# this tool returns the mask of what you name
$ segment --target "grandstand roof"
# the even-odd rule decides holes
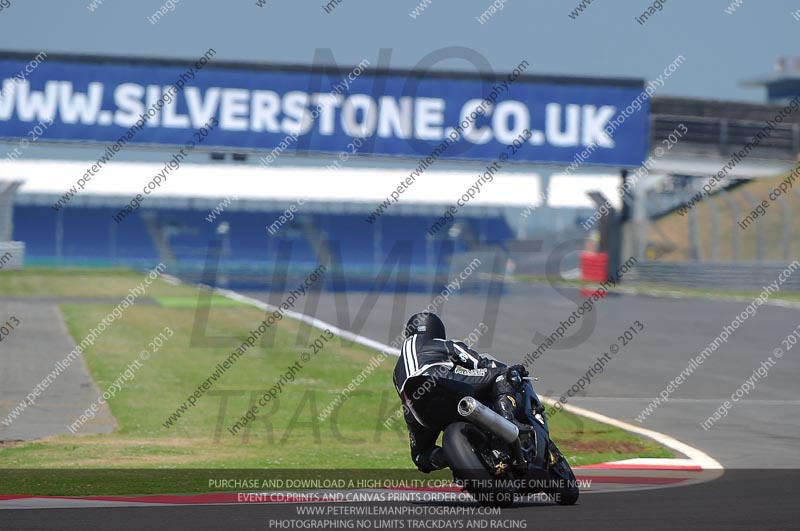
[[[387,198],[394,189],[410,175],[408,169],[377,168],[352,168],[328,169],[323,166],[289,166],[275,167],[239,166],[187,163],[165,175],[166,181],[150,195],[143,194],[143,187],[165,169],[162,163],[116,161],[106,165],[69,200],[69,206],[120,206],[139,193],[144,196],[143,206],[166,207],[172,206],[206,208],[226,197],[234,196],[242,199],[232,209],[259,210],[283,210],[298,198],[305,197],[311,203],[325,203],[328,212],[332,204],[348,205],[347,211],[371,211]],[[0,180],[23,180],[17,199],[20,204],[53,204],[75,185],[93,163],[73,160],[18,160],[0,162]],[[480,174],[468,170],[448,171],[428,169],[399,196],[401,200],[393,204],[390,210],[402,211],[411,205],[440,207],[453,204],[480,178]],[[498,175],[482,186],[469,206],[486,207],[530,206],[540,194],[537,174]]]

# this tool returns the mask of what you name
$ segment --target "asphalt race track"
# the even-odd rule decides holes
[[[71,529],[157,530],[350,528],[437,529],[507,528],[566,529],[706,530],[797,529],[796,489],[800,475],[798,404],[796,386],[798,373],[797,350],[788,350],[766,377],[718,423],[707,432],[699,425],[752,374],[797,325],[798,310],[792,307],[762,306],[673,393],[672,397],[641,424],[634,417],[744,308],[748,302],[614,295],[598,302],[591,314],[597,319],[593,329],[587,328],[575,344],[556,344],[533,363],[540,394],[560,396],[637,320],[645,327],[629,345],[620,348],[602,373],[593,378],[584,395],[570,403],[673,436],[705,452],[722,463],[728,471],[719,479],[695,485],[616,493],[585,493],[575,507],[564,507],[543,503],[523,503],[494,515],[465,514],[477,507],[469,503],[382,503],[380,507],[399,506],[406,516],[342,515],[311,516],[298,514],[298,507],[320,505],[366,509],[380,506],[368,503],[326,504],[243,504],[231,505],[12,510],[0,510],[0,530]],[[454,293],[440,309],[451,337],[465,337],[483,321],[492,331],[479,340],[479,350],[509,361],[519,361],[536,346],[530,341],[536,332],[549,335],[577,306],[548,285],[508,285],[496,306],[488,309],[486,293]],[[429,305],[430,295],[409,293],[404,300],[388,293],[376,296],[373,307],[361,308],[367,293],[323,293],[310,315],[385,343],[399,333],[408,314]],[[575,334],[581,325],[580,319],[564,335]],[[567,289],[562,293],[578,301],[576,291]],[[325,518],[338,520],[337,525],[324,524]],[[269,301],[269,294],[250,294]]]
[[[640,424],[634,419],[722,330],[750,303],[726,300],[680,299],[615,294],[598,302],[591,313],[597,317],[593,331],[587,327],[584,340],[570,346],[567,338],[581,329],[580,319],[567,330],[562,346],[557,342],[533,363],[537,393],[559,397],[568,390],[611,345],[618,342],[620,349],[586,388],[586,396],[571,399],[569,403],[672,436],[709,454],[727,469],[776,468],[800,468],[800,410],[796,384],[800,376],[800,345],[786,352],[764,378],[755,382],[755,389],[733,405],[727,416],[706,431],[701,426],[743,383],[800,323],[800,308],[763,305],[736,330],[675,392]],[[494,334],[486,333],[478,344],[478,350],[515,363],[539,345],[531,342],[536,332],[549,336],[578,306],[548,285],[513,285],[507,288],[498,301],[496,321],[491,322],[492,311],[487,312],[487,294],[453,294],[440,308],[450,337],[465,338],[483,320]],[[426,294],[407,294],[403,312],[403,299],[387,293],[377,296],[363,323],[355,321],[367,294],[350,292],[346,293],[322,293],[315,317],[386,344],[400,332],[406,320],[392,322],[393,311],[406,316],[427,306],[433,297]],[[619,337],[638,319],[645,328],[626,346],[622,346]],[[577,290],[560,288],[567,296],[579,301]]]
[[[502,510],[500,514],[471,515],[473,504],[451,502],[442,504],[388,504],[412,516],[333,515],[335,507],[361,511],[376,511],[379,507],[373,504],[321,504],[330,508],[330,514],[323,516],[298,515],[297,505],[288,504],[76,509],[14,510],[0,511],[0,527],[5,531],[58,529],[64,531],[79,531],[90,529],[166,531],[185,530],[200,531],[226,529],[239,531],[285,529],[347,529],[370,528],[407,529],[498,529],[506,528],[548,530],[625,530],[669,531],[692,529],[711,531],[751,530],[756,529],[783,530],[797,529],[796,487],[799,476],[796,471],[729,472],[718,480],[693,486],[614,494],[584,495],[576,506],[566,507],[549,504],[524,504]],[[338,524],[326,525],[325,520],[336,520]],[[453,516],[458,511],[466,514]]]
[[[31,394],[36,386],[75,348],[75,341],[68,332],[57,303],[83,299],[17,299],[8,297],[0,300],[0,315],[15,315],[24,325],[23,330],[4,339],[0,359],[0,420],[8,421],[7,415],[29,396],[35,400],[7,426],[0,422],[0,441],[30,440],[57,434],[69,434],[68,426],[75,421],[96,398],[99,393],[82,358],[76,360],[47,387],[47,393],[40,398]],[[97,414],[98,422],[86,427],[86,432],[109,433],[115,428],[115,422],[107,406],[103,405]]]

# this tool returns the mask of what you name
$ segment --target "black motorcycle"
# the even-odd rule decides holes
[[[469,493],[483,506],[509,507],[517,497],[545,493],[560,505],[574,505],[579,497],[578,484],[569,464],[550,437],[544,408],[531,383],[532,378],[516,374],[517,386],[523,401],[515,407],[516,422],[509,421],[485,405],[491,398],[487,392],[464,387],[460,382],[444,379],[435,379],[438,392],[429,394],[429,398],[420,410],[442,412],[437,427],[444,432],[442,444],[456,483]]]

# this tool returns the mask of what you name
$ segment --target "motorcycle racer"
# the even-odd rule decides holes
[[[446,454],[436,443],[443,424],[441,408],[436,407],[437,397],[442,391],[457,389],[463,396],[486,395],[494,410],[508,420],[516,423],[514,416],[515,408],[520,402],[519,390],[523,379],[528,373],[522,365],[508,366],[489,356],[482,356],[463,342],[446,339],[445,326],[437,314],[422,312],[410,316],[405,328],[405,339],[394,372],[393,380],[396,390],[402,401],[404,417],[408,428],[412,460],[420,471],[428,473],[448,466]]]

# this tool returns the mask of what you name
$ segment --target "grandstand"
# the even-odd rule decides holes
[[[115,162],[58,211],[52,206],[85,169],[86,163],[75,161],[15,161],[4,167],[7,174],[17,175],[20,184],[14,202],[14,238],[28,242],[27,259],[30,264],[68,264],[146,267],[162,261],[175,273],[194,277],[204,269],[210,242],[219,242],[221,269],[241,275],[257,275],[266,278],[274,268],[290,264],[291,273],[328,261],[349,275],[375,275],[395,248],[407,254],[408,272],[430,276],[460,252],[499,248],[514,235],[507,217],[510,208],[517,212],[539,194],[537,179],[522,175],[499,176],[447,229],[431,237],[425,230],[458,196],[475,181],[471,172],[433,171],[388,212],[370,224],[367,217],[385,198],[390,186],[408,175],[401,170],[368,168],[329,170],[320,165],[256,167],[185,163],[156,194],[144,197],[140,207],[120,220],[113,219],[121,207],[142,191],[142,184],[160,169],[157,163]],[[302,197],[303,201],[287,219],[286,206]],[[275,229],[274,222],[282,216],[288,221]]]
[[[186,61],[50,54],[22,83],[8,83],[4,136],[10,156],[0,160],[0,182],[13,183],[13,238],[27,243],[26,262],[38,264],[148,267],[163,261],[172,273],[199,280],[208,264],[221,269],[232,281],[262,282],[282,267],[292,273],[327,262],[343,276],[372,278],[394,260],[414,278],[437,278],[464,252],[493,252],[502,265],[513,256],[518,272],[542,271],[544,259],[525,260],[525,239],[552,241],[580,235],[579,225],[595,208],[585,191],[600,190],[618,206],[619,168],[634,168],[646,153],[646,110],[627,120],[610,141],[601,125],[641,92],[641,80],[529,76],[516,69],[503,81],[514,88],[504,95],[497,75],[371,70],[327,67],[320,71],[304,66],[206,62],[189,85],[159,100],[157,88],[186,76]],[[210,125],[209,117],[198,117],[199,102],[216,105],[216,130],[151,191],[146,190],[201,124]],[[307,102],[339,100],[338,116],[317,103],[318,124],[292,129],[299,88]],[[511,158],[451,219],[443,217],[503,152]],[[559,174],[579,146],[599,141],[602,146],[573,176]],[[16,72],[29,54],[0,53],[0,77]],[[13,150],[36,122],[49,124],[35,143]],[[417,168],[416,177],[397,202],[388,199],[399,183],[406,182]],[[461,138],[448,150],[442,139],[454,136],[444,124],[459,124]],[[57,83],[67,96],[50,104],[47,87]],[[85,97],[89,86],[103,88],[104,101]],[[98,156],[107,158],[90,180],[84,178]],[[149,116],[144,127],[130,128],[138,116]],[[486,116],[472,112],[481,101]],[[519,149],[507,149],[522,138]]]
[[[548,255],[560,242],[586,238],[581,222],[593,215],[602,197],[630,223],[622,245],[625,254],[644,258],[649,221],[680,206],[702,183],[698,178],[714,174],[742,144],[764,126],[759,118],[781,110],[781,105],[757,105],[663,97],[648,99],[609,136],[603,125],[644,94],[642,80],[528,76],[515,71],[503,82],[514,88],[502,95],[497,76],[448,72],[376,71],[327,67],[321,71],[300,66],[208,62],[190,87],[173,90],[169,101],[156,100],[165,80],[184,79],[185,61],[50,55],[23,83],[8,83],[4,146],[11,155],[0,161],[4,204],[13,204],[13,217],[4,216],[0,239],[26,242],[25,259],[32,264],[150,267],[161,261],[175,274],[199,281],[208,267],[226,272],[222,281],[261,285],[280,270],[298,275],[322,262],[330,265],[334,278],[370,279],[395,267],[416,279],[440,278],[462,253],[488,252],[517,273],[544,274]],[[800,145],[800,115],[794,114],[730,173],[731,183],[786,172]],[[521,137],[529,131],[513,158],[453,216],[444,216],[484,174],[490,163]],[[199,123],[210,127],[210,118],[196,116],[201,100],[216,106],[217,125],[206,141],[166,173]],[[120,151],[110,149],[136,118],[129,110],[160,103],[161,107]],[[635,208],[623,207],[618,186],[647,159],[650,163],[633,192]],[[336,101],[340,112],[316,104],[317,122],[297,122],[296,102]],[[0,54],[0,77],[17,71],[27,54]],[[101,85],[109,100],[92,111],[81,89]],[[89,180],[76,187],[97,156],[115,155]],[[19,151],[26,129],[49,122],[38,140]],[[683,124],[687,132],[674,146],[658,155],[661,142]],[[47,104],[49,83],[57,83],[68,96]],[[462,127],[460,139],[450,149],[440,140],[453,135],[447,123]],[[574,168],[575,153],[590,145],[592,154]],[[567,271],[577,266],[577,257],[569,254],[558,267]],[[323,91],[347,78],[349,90]],[[484,115],[469,110],[493,98]],[[128,101],[138,86],[146,101]],[[403,182],[403,195],[389,196]],[[125,107],[107,108],[125,100]]]

